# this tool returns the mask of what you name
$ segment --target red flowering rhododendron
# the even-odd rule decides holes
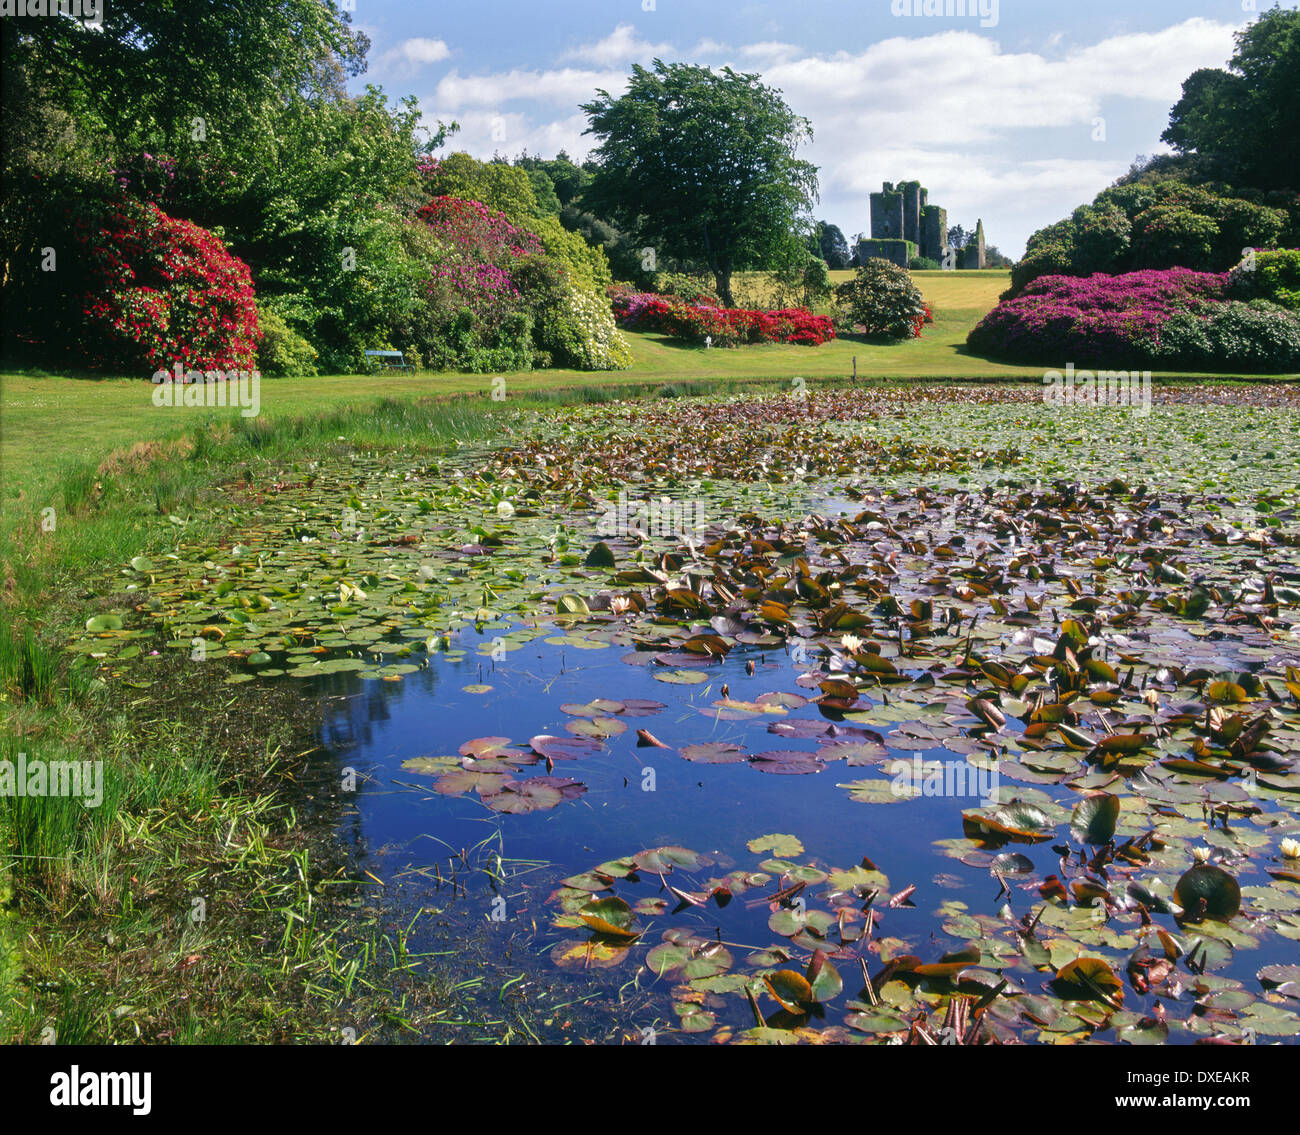
[[[93,332],[85,338],[86,351],[93,351],[92,364],[136,367],[153,372],[180,364],[187,370],[251,370],[255,365],[256,346],[261,337],[250,270],[215,234],[190,222],[167,216],[155,204],[120,203],[95,222],[78,221],[75,233],[85,249],[89,286],[81,304]]]
[[[708,339],[718,346],[765,342],[817,346],[835,337],[832,322],[828,317],[814,315],[805,309],[786,309],[770,311],[724,308],[707,304],[692,304],[678,297],[638,292],[616,285],[608,290],[619,326],[635,330],[653,331],[702,344]]]

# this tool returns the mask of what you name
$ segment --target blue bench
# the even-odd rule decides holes
[[[384,368],[413,372],[415,367],[405,362],[403,352],[395,350],[365,350],[364,354],[367,360],[377,359]]]

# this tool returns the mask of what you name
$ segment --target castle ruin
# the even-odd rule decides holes
[[[928,192],[917,180],[897,184],[884,182],[882,191],[870,194],[870,215],[871,237],[859,239],[856,250],[859,265],[872,257],[888,260],[904,268],[916,257],[925,257],[947,267],[986,268],[985,242],[982,220],[978,223],[975,240],[954,260],[949,257],[947,214],[944,208],[928,203]]]

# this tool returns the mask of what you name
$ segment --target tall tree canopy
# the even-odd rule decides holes
[[[736,268],[762,265],[788,248],[790,236],[811,228],[810,210],[817,194],[817,167],[796,157],[797,146],[812,138],[811,124],[788,108],[779,91],[761,84],[757,75],[683,64],[667,65],[656,59],[651,70],[635,65],[627,91],[617,99],[601,89],[596,100],[582,106],[590,121],[588,132],[601,142],[595,152],[595,178],[583,195],[584,208],[613,220],[662,255],[703,261],[714,275],[719,296],[732,306],[731,277]]]
[[[47,94],[62,109],[100,124],[121,149],[162,148],[177,156],[186,141],[210,145],[222,139],[252,140],[271,129],[270,116],[295,94],[324,93],[341,94],[345,78],[362,72],[369,39],[349,28],[347,15],[334,0],[224,0],[219,4],[194,4],[184,0],[113,0],[103,5],[102,29],[93,31],[70,19],[0,20],[6,68],[28,66],[58,77]],[[206,137],[194,139],[196,118],[204,119]]]
[[[1184,154],[1193,153],[1223,160],[1237,181],[1263,189],[1300,188],[1300,11],[1274,7],[1237,34],[1237,47],[1227,69],[1199,69],[1184,82],[1180,99],[1171,110],[1169,125],[1160,138]]]
[[[850,256],[848,243],[841,229],[836,225],[826,222],[821,222],[815,234],[815,247],[810,249],[833,269],[843,269],[849,266]]]

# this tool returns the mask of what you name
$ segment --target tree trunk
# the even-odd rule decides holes
[[[714,268],[716,290],[719,298],[726,307],[734,308],[735,304],[731,289],[731,282],[732,270],[728,268]]]

